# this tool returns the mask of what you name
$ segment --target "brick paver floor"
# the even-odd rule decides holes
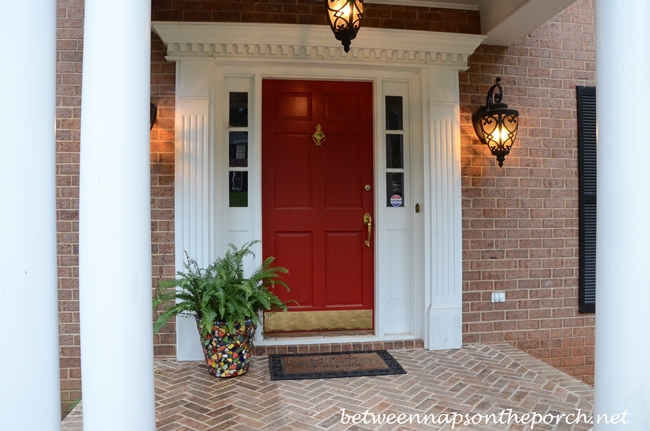
[[[576,425],[576,413],[589,416],[593,407],[593,388],[507,344],[482,345],[473,343],[459,350],[429,351],[421,349],[393,350],[392,354],[407,371],[406,375],[289,381],[270,381],[267,356],[253,357],[248,374],[238,378],[218,379],[209,375],[204,364],[195,362],[155,361],[157,426],[157,431],[250,430],[299,430],[303,431],[344,430],[356,431],[371,430],[589,430],[592,426],[582,421]],[[515,423],[515,414],[520,421],[525,413],[544,414],[547,422],[560,415],[574,415],[562,417],[559,424],[532,424]],[[63,421],[62,431],[81,431],[81,404]],[[447,418],[453,420],[455,412],[457,421],[464,415],[482,423],[454,425],[443,422]],[[443,423],[432,424],[430,415],[426,424],[417,423],[418,414],[421,421],[430,414]],[[413,417],[413,423],[396,424],[402,414],[402,421]],[[479,416],[493,414],[497,423]],[[388,418],[392,412],[394,424],[385,423]]]

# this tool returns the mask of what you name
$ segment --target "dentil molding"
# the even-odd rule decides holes
[[[481,35],[372,28],[362,28],[352,43],[350,53],[346,53],[327,25],[304,25],[229,23],[153,22],[151,27],[161,37],[167,48],[167,58],[171,61],[190,58],[262,58],[282,60],[323,61],[346,63],[371,62],[381,64],[443,65],[461,69],[466,67],[467,60],[485,37]]]

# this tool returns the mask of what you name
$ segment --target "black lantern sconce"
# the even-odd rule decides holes
[[[499,83],[501,78],[497,76],[496,83],[489,90],[486,101],[486,105],[479,108],[472,116],[473,127],[480,141],[484,144],[488,146],[491,152],[496,158],[501,168],[505,158],[509,153],[517,134],[518,126],[518,111],[509,109],[507,104],[501,102],[503,95],[503,89]],[[494,94],[494,89],[498,89],[498,94]]]
[[[150,103],[150,130],[152,129],[156,120],[157,116],[157,109],[156,105],[151,102]]]
[[[336,39],[341,41],[344,48],[345,52],[349,52],[351,40],[355,38],[359,30],[363,13],[363,0],[325,0],[329,22]]]

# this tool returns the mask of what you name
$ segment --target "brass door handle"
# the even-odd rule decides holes
[[[366,241],[365,240],[365,245],[370,248],[370,243],[372,228],[372,218],[370,214],[366,213],[363,217],[364,224],[366,225],[368,233],[368,237]]]

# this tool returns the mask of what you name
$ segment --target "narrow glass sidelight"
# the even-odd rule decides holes
[[[229,92],[228,119],[228,168],[228,179],[229,207],[233,208],[244,207],[248,207],[248,176],[249,130],[248,126],[249,122],[248,97],[248,92]]]
[[[386,205],[390,208],[399,208],[404,207],[405,195],[405,189],[404,185],[405,171],[404,149],[405,145],[404,138],[404,113],[403,98],[400,96],[385,96],[385,139],[386,145],[385,149],[386,159]]]
[[[386,130],[403,130],[403,101],[401,96],[386,96]]]
[[[404,168],[403,153],[403,135],[387,134],[386,137],[386,168],[390,169],[393,168],[402,169]]]
[[[404,172],[390,172],[386,174],[387,190],[386,188],[387,196],[387,206],[396,208],[400,207],[404,207]]]
[[[231,132],[229,134],[229,167],[248,167],[248,132]]]
[[[229,92],[229,127],[248,127],[248,93],[244,92]]]
[[[248,172],[244,171],[229,171],[229,207],[248,207]]]

